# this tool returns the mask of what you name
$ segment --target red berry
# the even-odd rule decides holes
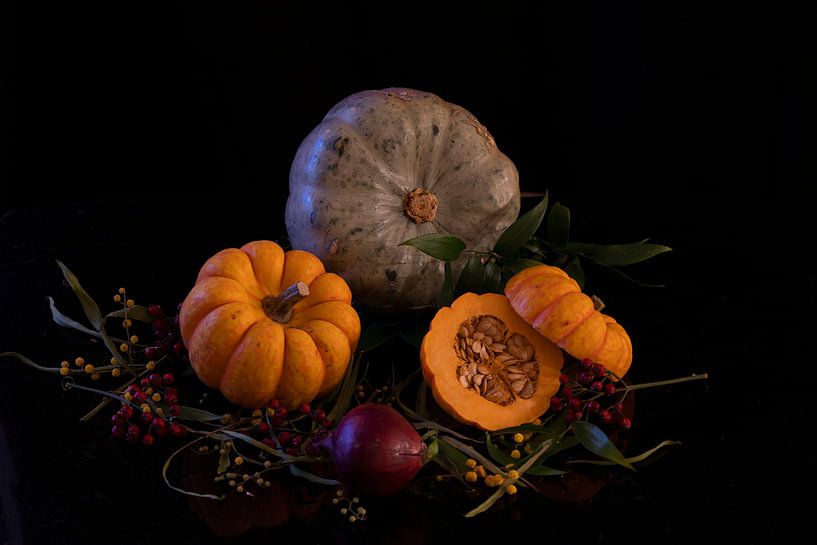
[[[627,430],[631,429],[632,423],[630,419],[626,417],[625,417],[621,420],[620,424],[623,429]]]
[[[151,316],[155,317],[159,317],[163,314],[163,310],[161,306],[153,304],[152,304],[148,306],[148,312]]]
[[[579,415],[576,413],[570,410],[568,410],[566,414],[566,420],[568,424],[573,422],[577,420]]]
[[[268,402],[268,407],[274,409],[276,409],[280,407],[280,401],[276,399],[273,399]]]
[[[290,432],[284,431],[277,435],[278,441],[282,447],[284,447],[289,445],[292,438],[292,436]]]
[[[117,414],[121,416],[122,420],[128,420],[133,417],[134,412],[133,408],[129,406],[125,406],[121,408],[120,408]]]
[[[561,393],[563,397],[567,397],[568,398],[573,396],[573,394],[572,389],[568,386],[566,385],[561,388]]]
[[[322,423],[321,423],[324,428],[331,428],[333,424],[333,422],[332,420],[327,418],[328,419],[324,419]]]
[[[175,380],[174,374],[170,373],[165,373],[162,377],[162,381],[165,386],[169,386],[173,384]]]
[[[603,365],[599,364],[594,364],[592,370],[595,376],[598,378],[604,377],[606,374],[606,369]]]
[[[325,419],[326,417],[326,412],[321,409],[317,409],[312,413],[313,421],[317,423],[319,423]]]
[[[112,426],[111,431],[113,437],[118,438],[123,438],[126,433],[126,428],[124,424],[120,422]]]
[[[147,388],[151,386],[151,382],[150,382],[149,378],[145,377],[140,380],[141,387]]]
[[[605,394],[610,395],[614,395],[616,392],[616,388],[614,384],[609,382],[604,385],[604,390]]]
[[[140,416],[140,420],[141,424],[147,427],[148,426],[153,423],[153,418],[152,414],[148,413],[142,413]]]
[[[183,426],[175,422],[170,425],[170,431],[173,436],[177,437],[181,437],[186,434],[186,430]]]
[[[610,424],[612,420],[612,417],[610,413],[606,410],[601,410],[598,414],[600,421],[605,424]]]
[[[580,412],[581,406],[581,402],[579,399],[575,398],[571,398],[568,402],[568,408],[576,412]]]
[[[295,448],[289,448],[286,450],[287,454],[288,454],[292,456],[297,456],[299,453],[297,449]]]
[[[154,320],[152,326],[154,331],[157,335],[161,335],[166,333],[169,329],[169,323],[163,318],[159,318]]]
[[[150,434],[146,434],[143,438],[142,440],[143,444],[147,446],[151,446],[154,442],[154,436]]]
[[[163,383],[163,379],[161,374],[156,373],[152,373],[147,377],[149,381],[150,385],[151,385],[156,388],[160,387]]]
[[[593,362],[590,358],[586,358],[581,361],[581,368],[585,370],[590,370],[593,366]]]
[[[304,414],[309,414],[311,413],[311,409],[310,405],[305,403],[306,404],[301,405],[300,410],[301,413]]]
[[[554,411],[558,411],[561,410],[561,402],[562,402],[561,398],[555,396],[551,398],[550,402],[550,406]]]
[[[118,412],[111,416],[111,421],[112,425],[122,424],[123,420],[122,415]]]
[[[275,416],[280,419],[284,420],[287,418],[288,414],[288,409],[285,407],[279,407],[279,408],[275,410]]]
[[[615,411],[616,412],[623,413],[624,409],[624,407],[623,403],[616,403],[616,404],[612,406],[611,410]]]
[[[166,422],[160,417],[154,417],[152,424],[152,429],[156,436],[161,437],[166,436],[168,432],[168,428]]]
[[[301,436],[297,436],[297,435],[292,438],[291,443],[292,447],[296,448],[300,447],[303,441],[303,437]]]
[[[184,351],[185,350],[185,346],[183,342],[184,341],[179,341],[175,342],[172,349],[174,353],[178,354]]]
[[[127,435],[133,436],[134,437],[138,439],[139,435],[140,437],[141,432],[140,427],[135,424],[130,424],[127,428]]]
[[[603,385],[601,381],[594,381],[591,385],[590,387],[593,391],[600,392],[603,390]]]
[[[578,373],[578,375],[577,379],[580,384],[585,385],[589,383],[593,380],[593,375],[591,372],[587,371],[582,371]]]
[[[168,387],[164,394],[164,402],[170,405],[174,405],[178,403],[178,394],[176,388]]]
[[[259,426],[259,431],[262,433],[268,433],[270,429],[270,425],[265,422],[262,422]]]
[[[266,445],[272,448],[277,448],[273,439],[269,437],[265,437],[262,442]]]
[[[157,357],[157,348],[154,346],[150,346],[145,349],[145,357],[149,360],[155,360]]]
[[[587,407],[589,412],[594,413],[598,412],[600,409],[600,405],[596,400],[592,400],[587,403]]]
[[[179,405],[173,404],[168,409],[170,416],[174,417],[178,417],[179,416],[181,411]]]
[[[559,376],[559,380],[561,384],[568,384],[566,383],[570,380],[569,379],[568,375],[564,374],[562,374]]]

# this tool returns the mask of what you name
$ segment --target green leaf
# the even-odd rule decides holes
[[[332,408],[328,413],[327,418],[336,423],[342,415],[346,413],[354,393],[357,384],[361,366],[362,352],[358,351],[358,355],[354,356],[352,362],[347,370],[346,375],[341,383],[330,396],[336,398],[335,403]]]
[[[538,205],[520,217],[501,234],[494,247],[495,252],[506,258],[512,258],[516,256],[519,250],[534,234],[538,229],[545,215],[548,204],[548,196],[546,192],[546,195]]]
[[[391,337],[386,332],[383,324],[378,323],[374,323],[365,328],[361,334],[361,335],[358,347],[361,352],[365,352],[370,351],[389,341]]]
[[[571,278],[573,278],[578,284],[581,289],[585,288],[584,287],[585,281],[585,276],[584,271],[578,258],[573,258],[568,264],[565,268],[565,270]]]
[[[570,209],[557,202],[552,206],[548,217],[547,230],[549,239],[557,246],[562,247],[568,243],[570,226]]]
[[[47,297],[54,322],[63,327],[71,328],[94,337],[100,337],[99,332],[91,329],[62,314],[56,307],[53,298],[49,296]]]
[[[151,323],[157,318],[149,314],[147,307],[140,305],[134,305],[133,307],[120,309],[112,312],[107,315],[108,318],[127,318],[147,323]]]
[[[494,261],[492,260],[485,264],[485,278],[484,293],[502,293],[502,288],[501,267]]]
[[[441,308],[450,306],[454,299],[454,294],[453,273],[451,263],[450,261],[446,261],[444,267],[445,273],[443,286],[438,297],[438,307]]]
[[[436,438],[427,444],[427,449],[426,451],[424,463],[427,463],[437,457],[439,453],[439,442]]]
[[[0,354],[0,358],[7,357],[14,358],[31,367],[40,371],[48,372],[53,373],[60,373],[60,367],[48,367],[40,365],[34,362],[25,356],[19,353],[15,352],[4,352]]]
[[[437,455],[432,460],[442,467],[446,471],[455,476],[462,482],[462,474],[466,472],[468,468],[466,464],[467,456],[454,447],[436,439],[438,451]]]
[[[454,261],[458,259],[462,252],[466,248],[466,244],[456,236],[443,234],[427,234],[402,242],[400,246],[406,245],[415,247],[424,253],[439,260],[448,261]]]
[[[549,433],[549,431],[543,426],[532,424],[524,424],[502,429],[491,432],[491,436],[499,436],[520,433]]]
[[[590,255],[602,247],[604,245],[597,244],[577,242],[568,242],[565,247],[566,249],[571,251],[580,253]]]
[[[306,479],[314,483],[330,486],[337,486],[341,484],[339,481],[325,478],[314,475],[314,474],[296,467],[294,464],[289,464],[289,469],[292,475]]]
[[[180,406],[180,412],[178,418],[182,420],[205,422],[220,421],[224,415],[218,415],[199,409],[187,406]]]
[[[77,278],[61,261],[57,260],[57,263],[61,270],[66,280],[80,301],[84,311],[91,324],[98,330],[101,326],[102,318],[98,305],[82,287]]]
[[[615,267],[631,265],[637,263],[642,262],[660,254],[671,251],[671,248],[663,245],[644,243],[636,243],[634,244],[626,244],[606,245],[593,252],[592,257],[593,261]]]
[[[505,274],[510,277],[525,269],[530,267],[542,265],[543,263],[529,259],[521,258],[514,259],[505,259],[502,263],[502,269]]]
[[[473,254],[469,258],[458,279],[455,292],[457,296],[470,292],[478,294],[483,293],[485,281],[485,267],[477,254]]]
[[[507,453],[498,447],[492,442],[490,433],[486,433],[486,444],[487,450],[492,459],[502,466],[509,464],[516,464],[519,460],[514,459]]]
[[[631,464],[643,461],[651,456],[660,449],[667,446],[682,444],[677,441],[666,440],[659,444],[655,447],[646,451],[639,455],[626,458],[626,461]],[[597,465],[617,465],[617,462],[594,460],[569,460],[568,463],[579,463]]]
[[[221,474],[227,471],[231,464],[230,451],[227,449],[222,449],[219,458],[219,462],[217,468],[217,474]]]
[[[428,419],[429,415],[427,407],[427,398],[428,388],[427,384],[424,380],[420,385],[417,393],[415,405],[415,410],[418,415],[423,418]]]
[[[567,472],[560,470],[543,465],[538,465],[538,464],[525,472],[529,475],[540,476],[556,476],[565,474]]]
[[[599,456],[631,470],[635,470],[632,466],[621,453],[602,430],[593,424],[585,421],[577,421],[572,424],[571,428],[575,436],[584,447],[591,452]]]
[[[473,448],[451,437],[445,436],[439,436],[439,440],[449,444],[471,458],[472,458],[479,462],[489,471],[499,474],[503,473],[502,470],[487,458]]]

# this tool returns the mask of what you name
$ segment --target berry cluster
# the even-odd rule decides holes
[[[568,423],[583,419],[588,420],[592,419],[603,425],[614,425],[624,430],[629,430],[632,425],[631,420],[623,414],[624,408],[622,402],[623,396],[619,396],[620,391],[614,382],[617,378],[601,364],[596,363],[589,359],[585,359],[580,362],[580,368],[574,379],[569,374],[561,374],[560,379],[561,387],[557,395],[551,399],[549,410],[556,413],[566,410],[566,418]]]
[[[267,403],[265,413],[258,409],[252,414],[257,422],[257,431],[261,434],[263,443],[270,447],[284,450],[288,454],[295,456],[305,453],[309,455],[318,455],[317,449],[308,439],[312,430],[302,432],[296,425],[310,419],[314,427],[328,429],[334,424],[328,419],[324,410],[320,409],[313,410],[309,404],[302,404],[298,410],[290,412],[279,400],[274,399]]]
[[[180,328],[179,323],[180,317],[179,312],[182,305],[177,306],[177,312],[172,319],[165,315],[161,306],[154,304],[150,304],[147,308],[149,314],[155,318],[152,323],[152,327],[154,339],[153,344],[145,348],[144,353],[147,360],[154,361],[171,353],[179,355],[185,362],[187,358],[186,348],[180,337]]]
[[[339,512],[342,516],[347,517],[347,519],[350,523],[354,523],[358,521],[365,521],[367,518],[367,510],[363,507],[359,505],[359,498],[355,496],[350,498],[346,496],[346,491],[342,489],[336,490],[336,497],[331,500],[334,505],[340,505]]]
[[[174,375],[170,373],[153,373],[140,380],[139,384],[131,384],[123,394],[124,401],[121,408],[111,417],[112,425],[111,432],[114,438],[121,438],[133,445],[140,440],[147,446],[151,446],[157,437],[161,438],[166,436],[183,437],[187,432],[186,428],[174,420],[180,413],[177,390],[172,386],[175,381]],[[162,407],[160,403],[167,407],[167,411]]]

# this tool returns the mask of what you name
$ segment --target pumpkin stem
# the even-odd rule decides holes
[[[438,204],[438,198],[433,193],[421,188],[416,188],[404,196],[404,206],[405,214],[413,221],[418,224],[433,221],[436,215]]]
[[[592,294],[591,298],[593,302],[595,310],[601,312],[605,307],[606,306],[604,302],[597,296]]]
[[[309,289],[306,283],[299,281],[288,288],[278,295],[266,297],[262,302],[263,308],[266,314],[274,321],[280,323],[288,323],[292,317],[292,308],[300,301],[310,294]]]

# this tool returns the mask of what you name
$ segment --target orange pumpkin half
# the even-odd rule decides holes
[[[536,332],[515,313],[506,297],[496,294],[479,295],[466,293],[453,302],[452,306],[440,309],[435,316],[421,346],[421,358],[423,375],[437,402],[443,409],[460,422],[486,430],[495,430],[531,422],[547,410],[551,398],[558,391],[560,370],[563,363],[562,353],[556,345]]]
[[[273,241],[255,241],[242,247],[222,250],[209,259],[200,270],[196,283],[182,305],[180,320],[181,334],[188,349],[191,364],[200,379],[209,386],[218,389],[233,403],[250,408],[260,406],[275,397],[291,409],[329,392],[344,376],[360,335],[360,319],[351,305],[351,292],[344,280],[337,275],[326,272],[320,260],[310,253],[297,250],[286,252]]]
[[[560,268],[547,265],[526,268],[514,276],[506,283],[505,292],[514,310],[536,330],[573,356],[579,359],[587,358],[604,365],[619,377],[624,376],[632,363],[632,343],[624,328],[611,317],[601,313],[597,301],[582,293],[579,285]]]

